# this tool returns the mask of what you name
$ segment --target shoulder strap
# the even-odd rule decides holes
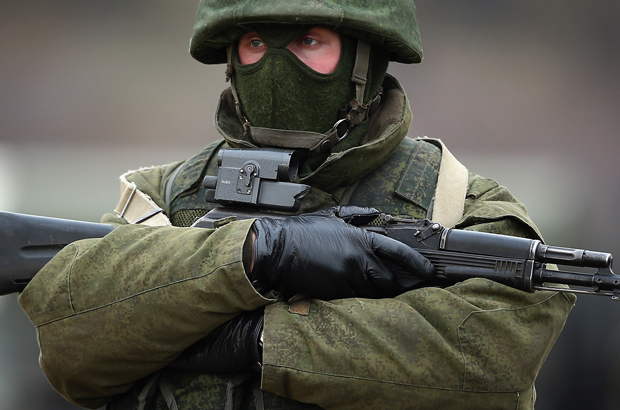
[[[442,150],[442,156],[433,205],[431,216],[432,220],[438,222],[444,226],[450,228],[455,226],[458,221],[462,218],[464,210],[465,200],[468,188],[468,169],[458,161],[450,152],[442,141],[438,139],[423,138],[424,141],[434,144]]]
[[[127,180],[127,176],[135,171],[129,171],[121,176],[121,198],[115,210],[116,214],[133,224],[140,224],[152,226],[159,226],[172,225],[170,220],[159,206],[148,195],[137,188],[136,184]],[[173,171],[164,188],[164,199],[168,208],[172,209],[171,204],[182,192],[199,182],[202,171],[209,158],[223,146],[224,141],[217,141],[210,144],[191,158],[181,164]]]
[[[115,213],[126,220],[131,224],[140,224],[150,226],[167,226],[171,225],[170,221],[163,211],[149,196],[138,189],[135,183],[129,182],[126,177],[127,173],[120,176],[121,186],[121,198],[115,210]]]

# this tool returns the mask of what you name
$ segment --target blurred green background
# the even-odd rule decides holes
[[[619,255],[620,145],[620,3],[611,1],[533,0],[417,0],[425,55],[423,64],[412,66],[393,64],[389,71],[401,80],[410,98],[414,117],[409,135],[441,138],[470,170],[498,180],[523,201],[550,244],[611,252]],[[223,66],[208,67],[193,61],[187,52],[197,1],[129,0],[0,0],[0,210],[94,221],[115,207],[120,192],[118,176],[127,170],[184,159],[217,137],[212,118],[218,96],[225,87]],[[620,303],[591,296],[582,296],[539,376],[537,409],[618,409],[620,393]],[[73,409],[48,384],[37,364],[38,349],[34,330],[12,295],[0,298],[0,409]]]

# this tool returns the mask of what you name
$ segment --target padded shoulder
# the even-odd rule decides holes
[[[457,228],[533,238],[542,239],[542,235],[528,215],[525,206],[512,195],[507,188],[501,186],[494,180],[470,173],[469,178],[469,186],[465,204],[465,211],[463,217],[457,224]]]
[[[385,162],[367,176],[355,187],[348,204],[374,207],[385,213],[401,217],[418,218],[425,218],[434,198],[441,159],[441,152],[439,148],[425,141],[405,138]]]

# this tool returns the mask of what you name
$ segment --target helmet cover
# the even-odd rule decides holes
[[[390,52],[390,60],[402,63],[419,63],[422,59],[422,50],[414,0],[289,0],[285,1],[277,0],[201,0],[199,5],[193,33],[190,44],[190,53],[195,59],[206,64],[215,64],[226,63],[226,46],[235,42],[245,34],[254,30],[262,25],[280,24],[322,26],[385,48]]]

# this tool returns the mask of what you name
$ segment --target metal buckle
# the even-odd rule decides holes
[[[332,130],[334,130],[338,139],[338,142],[340,142],[348,135],[350,130],[350,126],[349,126],[342,137],[338,136],[338,126],[345,121],[348,123],[349,122],[348,119],[344,118],[339,120],[333,125]]]

